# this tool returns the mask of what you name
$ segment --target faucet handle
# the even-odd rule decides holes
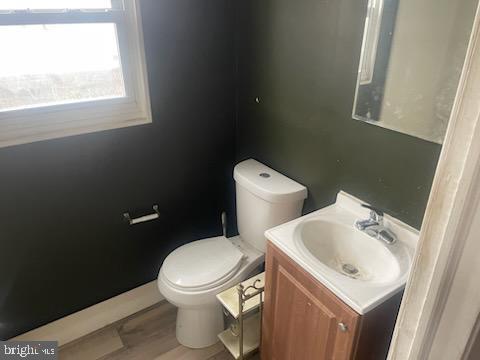
[[[375,221],[379,223],[380,225],[383,220],[384,212],[384,211],[380,209],[367,204],[361,204],[361,206],[370,210],[371,210],[370,214],[370,218]]]

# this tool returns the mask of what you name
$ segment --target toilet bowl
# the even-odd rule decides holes
[[[220,304],[216,298],[217,294],[237,284],[258,271],[263,264],[266,240],[263,234],[265,230],[300,216],[304,200],[308,194],[306,188],[281,174],[250,158],[235,167],[234,176],[236,183],[237,209],[237,223],[240,236],[229,238],[222,236],[194,241],[178,248],[168,255],[160,270],[157,283],[160,291],[167,301],[178,307],[176,329],[177,340],[183,345],[192,348],[201,348],[210,346],[218,341],[217,335],[224,330],[224,316]]]
[[[158,279],[158,286],[160,291],[169,302],[178,307],[176,329],[177,340],[183,345],[192,348],[202,348],[212,345],[218,341],[217,335],[224,330],[224,319],[220,304],[216,298],[217,294],[237,284],[246,278],[262,265],[264,260],[264,254],[244,242],[239,236],[229,239],[221,237],[199,240],[177,249],[167,257],[160,271]]]

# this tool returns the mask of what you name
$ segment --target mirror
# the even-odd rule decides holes
[[[367,10],[353,111],[353,118],[437,143],[443,142],[465,58],[478,0],[424,0],[420,2],[415,0],[369,0]]]

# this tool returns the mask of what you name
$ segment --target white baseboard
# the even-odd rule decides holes
[[[20,335],[11,340],[30,341],[58,341],[59,346],[80,338],[88,334],[149,307],[164,299],[158,290],[156,280],[146,284],[107,300],[75,313]]]

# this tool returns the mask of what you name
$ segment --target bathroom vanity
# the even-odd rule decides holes
[[[375,360],[385,359],[390,341],[401,299],[401,292],[395,295],[387,301],[365,315],[358,314],[318,281],[311,276],[274,245],[270,243],[267,250],[267,280],[261,351],[262,359],[314,359],[318,360],[329,359],[364,359]]]
[[[269,242],[267,247],[265,297],[261,350],[262,360],[357,359],[380,360],[386,358],[404,287],[410,267],[418,234],[416,230],[386,215],[385,222],[374,226],[388,229],[395,237],[395,241],[389,244],[355,227],[356,222],[369,217],[369,212],[361,206],[361,201],[341,192],[335,204],[265,232]]]

